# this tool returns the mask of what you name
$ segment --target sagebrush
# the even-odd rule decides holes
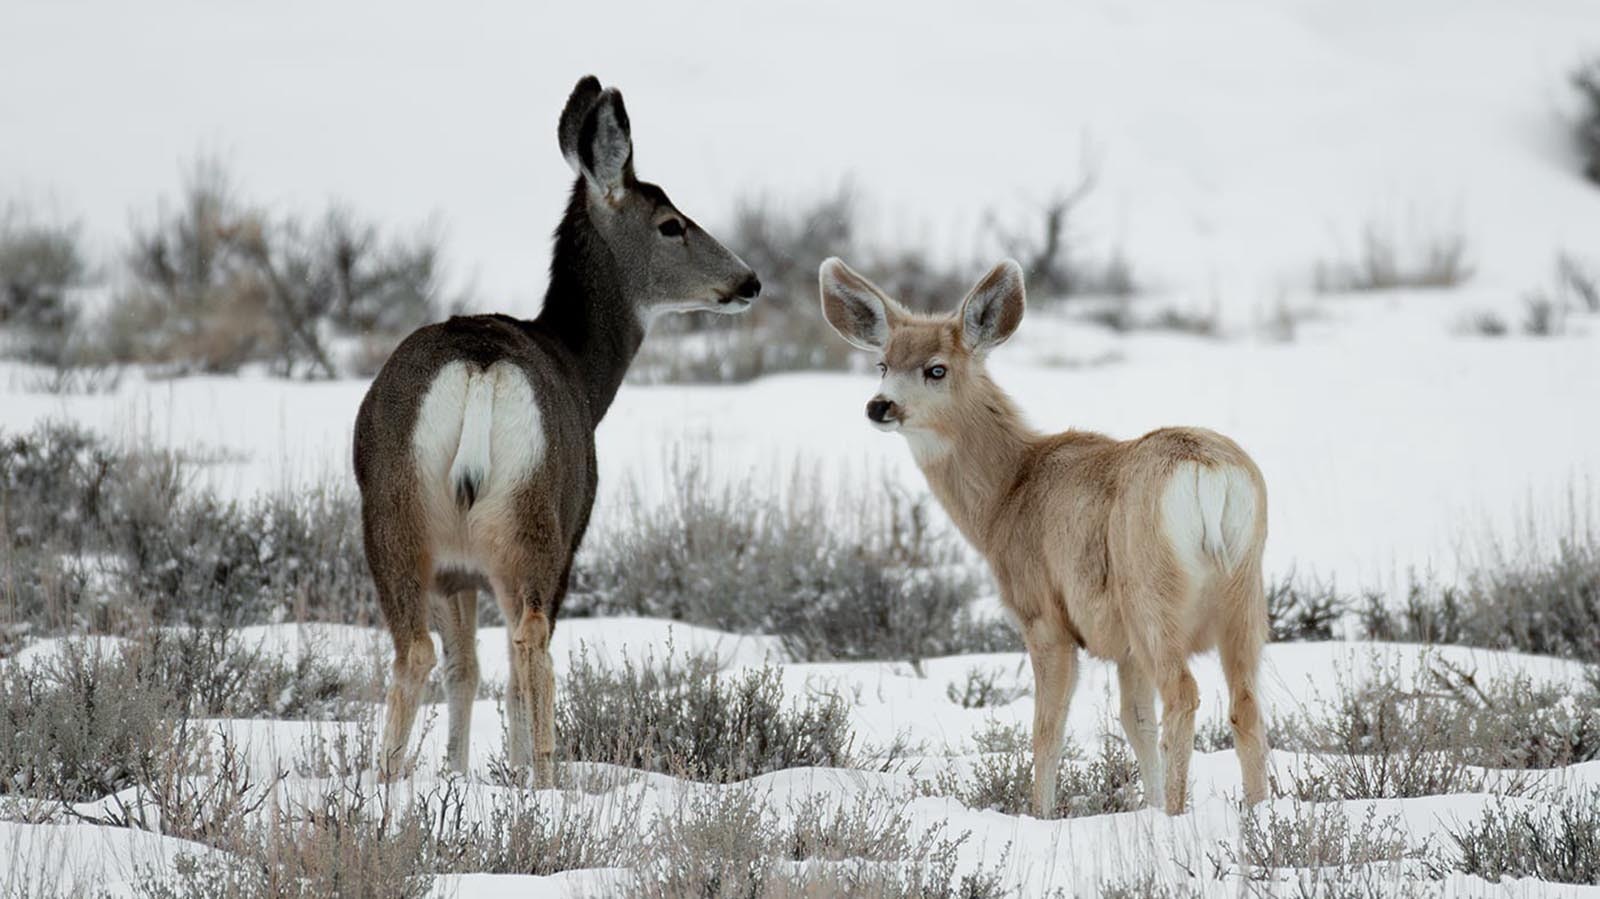
[[[861,750],[850,728],[848,703],[839,695],[810,695],[804,703],[785,702],[780,669],[772,666],[723,675],[713,657],[701,655],[636,662],[627,659],[620,668],[600,666],[582,651],[572,659],[555,707],[558,752],[570,760],[612,763],[702,780],[736,781],[772,771],[801,766],[850,767]]]
[[[718,484],[710,476],[710,459],[675,455],[666,470],[667,495],[659,500],[630,496],[626,517],[615,528],[588,541],[589,551],[579,557],[569,609],[578,614],[631,614],[671,618],[731,631],[779,635],[793,658],[803,660],[886,658],[914,659],[965,652],[1017,649],[1018,641],[1010,622],[982,619],[971,608],[982,584],[959,544],[933,527],[931,504],[887,488],[856,509],[826,498],[813,476],[797,468],[785,489],[757,488],[752,480]]]

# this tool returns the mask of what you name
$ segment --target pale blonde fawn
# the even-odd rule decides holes
[[[1251,458],[1229,438],[1200,428],[1164,428],[1127,442],[1083,430],[1044,435],[1032,429],[987,371],[986,355],[1016,332],[1025,308],[1023,273],[1015,261],[1003,261],[982,278],[951,316],[913,314],[838,259],[827,259],[820,268],[821,303],[826,320],[852,345],[879,354],[880,390],[865,409],[875,427],[904,434],[930,487],[964,537],[987,558],[1005,604],[1019,624],[1035,681],[1033,734],[1034,808],[1043,817],[1054,813],[1060,747],[1080,649],[1117,664],[1122,723],[1134,750],[1148,803],[1177,815],[1185,809],[1198,691],[1187,661],[1193,655],[1218,647],[1230,694],[1230,718],[1248,804],[1267,797],[1266,743],[1256,685],[1259,658],[1269,631],[1262,577],[1262,556],[1267,527],[1265,481]],[[1162,711],[1158,753],[1154,695],[1159,691]]]

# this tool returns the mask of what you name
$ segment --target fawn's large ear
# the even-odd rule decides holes
[[[905,315],[903,307],[837,257],[830,257],[821,264],[819,271],[819,284],[823,314],[828,323],[849,343],[861,349],[880,350],[888,344],[892,323]]]
[[[978,354],[1002,343],[1012,335],[1020,324],[1025,308],[1024,276],[1021,268],[1015,260],[1007,259],[999,263],[982,278],[962,302],[959,313],[963,343],[971,351]]]
[[[611,194],[633,181],[633,151],[630,122],[621,93],[614,88],[599,90],[599,82],[591,77],[579,82],[562,117],[560,134],[569,163],[598,192]],[[587,106],[580,116],[575,110],[579,105]]]

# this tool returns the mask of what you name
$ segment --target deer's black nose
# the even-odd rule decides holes
[[[866,414],[873,422],[884,423],[889,422],[889,415],[894,405],[888,400],[875,398],[867,403]]]
[[[736,289],[736,293],[740,298],[751,299],[755,298],[759,295],[761,288],[761,284],[759,278],[755,275],[751,273]]]

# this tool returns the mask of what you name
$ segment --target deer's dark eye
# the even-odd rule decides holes
[[[665,237],[671,238],[683,236],[685,229],[683,222],[677,219],[670,218],[661,222],[658,226],[659,233]]]
[[[947,370],[945,366],[941,365],[934,365],[925,370],[925,376],[930,380],[941,380],[946,376]]]
[[[887,365],[883,362],[878,362],[876,366],[880,376],[887,375]]]

